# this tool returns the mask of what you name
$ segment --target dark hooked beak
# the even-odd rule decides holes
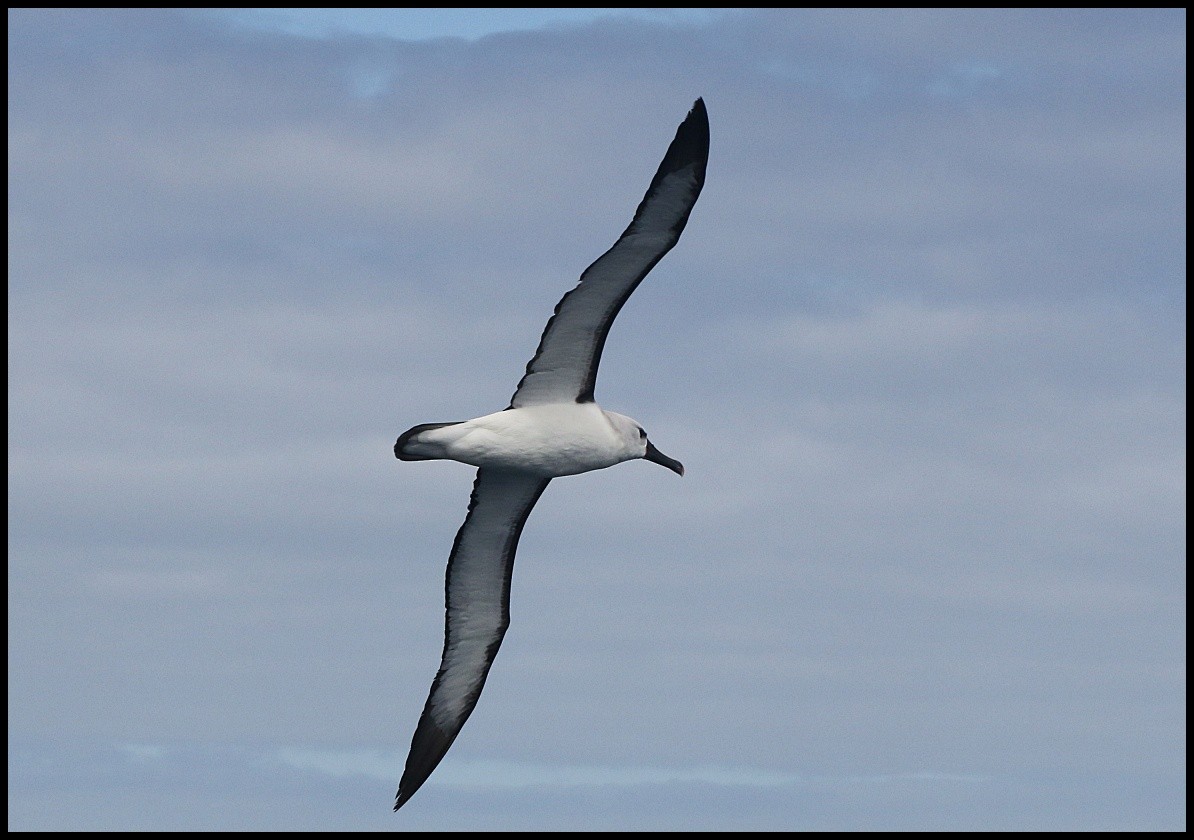
[[[643,457],[644,459],[661,465],[675,472],[679,475],[683,476],[684,472],[684,467],[680,462],[665,455],[661,452],[652,444],[648,441],[646,445],[646,451]]]

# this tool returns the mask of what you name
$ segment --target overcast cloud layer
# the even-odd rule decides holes
[[[1185,12],[738,12],[693,22],[616,19],[466,40],[275,34],[196,14],[146,11],[9,11],[9,827],[15,829],[1184,829],[1185,819]],[[398,816],[389,802],[442,647],[444,561],[466,506],[473,471],[455,463],[397,463],[392,439],[413,423],[474,417],[505,406],[556,300],[625,227],[677,125],[697,95],[706,98],[713,134],[707,186],[681,242],[629,301],[609,338],[596,393],[604,406],[639,418],[660,448],[686,464],[685,478],[641,462],[553,483],[526,525],[514,578],[512,626],[477,709],[440,770]]]

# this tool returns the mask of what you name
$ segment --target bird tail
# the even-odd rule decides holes
[[[446,458],[443,443],[428,439],[423,434],[441,428],[458,425],[462,421],[450,422],[420,424],[408,430],[399,436],[394,447],[395,456],[399,459],[404,461],[427,460]]]

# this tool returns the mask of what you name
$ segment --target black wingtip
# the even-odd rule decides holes
[[[450,747],[459,731],[459,726],[454,733],[445,731],[435,724],[426,708],[413,737],[411,748],[395,799],[394,811],[398,810],[416,793],[438,765]],[[460,722],[461,726],[468,714]]]
[[[661,165],[659,174],[675,170],[694,161],[698,163],[699,179],[703,184],[705,167],[708,159],[710,140],[710,131],[708,115],[703,98],[698,98],[678,128],[674,139]]]
[[[688,128],[696,137],[700,138],[706,148],[709,144],[709,122],[707,110],[703,98],[698,97],[695,101],[688,114],[679,129],[678,134]]]
[[[710,145],[710,129],[707,111],[703,99],[698,98],[676,131],[675,137],[670,145],[648,190],[648,194],[667,175],[686,166],[695,165],[698,182],[703,183]]]
[[[642,200],[636,210],[634,219],[623,233],[623,237],[633,232],[650,198],[664,180],[675,172],[690,167],[695,180],[693,193],[687,209],[676,221],[671,230],[677,239],[686,225],[691,211],[704,185],[710,146],[710,130],[707,112],[702,98],[698,98],[679,127]]]

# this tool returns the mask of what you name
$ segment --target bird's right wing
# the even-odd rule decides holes
[[[429,776],[446,753],[475,706],[509,622],[510,585],[517,543],[528,515],[550,480],[526,473],[486,468],[478,470],[466,518],[456,537],[448,563],[446,579],[446,630],[442,660],[414,736],[396,798],[395,810],[402,806]]]
[[[549,403],[592,402],[600,356],[611,325],[623,304],[650,270],[677,243],[704,183],[710,140],[707,112],[702,99],[698,99],[681,125],[636,212],[633,220],[615,244],[583,272],[579,284],[561,299],[545,329],[538,348],[512,398],[510,408]]]

